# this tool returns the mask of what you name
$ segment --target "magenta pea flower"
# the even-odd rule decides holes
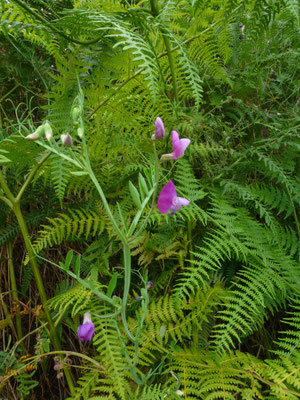
[[[172,137],[172,141],[173,151],[172,153],[162,155],[161,159],[171,159],[175,160],[184,156],[184,153],[186,149],[190,143],[190,139],[185,138],[181,139],[179,139],[179,135],[177,131],[172,131],[171,133]]]
[[[177,194],[174,183],[170,180],[163,188],[160,193],[158,198],[157,205],[159,210],[162,214],[166,214],[171,208],[171,215],[174,215],[175,211],[179,211],[182,206],[187,206],[190,202],[190,201],[184,198],[180,197],[177,196]]]
[[[161,118],[159,117],[157,117],[154,123],[155,127],[155,134],[151,136],[153,140],[157,140],[163,138],[165,135],[165,130],[163,122]]]
[[[95,326],[93,323],[89,312],[86,312],[84,315],[83,324],[78,327],[77,331],[77,335],[81,341],[82,342],[89,341],[92,339],[94,332]]]
[[[153,287],[154,287],[154,285],[152,281],[148,281],[147,284],[147,288],[149,289]]]

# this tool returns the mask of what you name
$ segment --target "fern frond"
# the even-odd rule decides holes
[[[39,232],[39,238],[34,241],[34,250],[38,253],[46,247],[62,243],[64,240],[77,239],[83,236],[86,238],[90,236],[93,237],[102,233],[105,227],[105,220],[94,211],[90,210],[89,211],[81,210],[70,210],[69,215],[65,214],[61,214],[55,218],[49,218],[50,225],[44,225],[43,230]]]
[[[298,296],[292,303],[292,312],[287,313],[292,316],[284,319],[283,321],[288,327],[288,329],[279,333],[283,334],[276,343],[280,349],[274,352],[284,358],[293,360],[300,361],[300,301]]]
[[[54,154],[51,158],[51,178],[55,189],[56,195],[62,206],[62,201],[64,197],[66,189],[68,182],[68,178],[70,174],[70,172],[71,164],[59,156]]]
[[[70,397],[65,400],[90,400],[91,398],[90,396],[93,389],[99,378],[100,371],[98,370],[92,370],[88,372],[87,372],[81,377],[79,378],[77,382],[78,386],[74,388],[74,392],[73,392],[71,397]],[[112,396],[112,400],[116,400]]]
[[[213,340],[213,344],[217,352],[227,351],[234,347],[234,340],[240,341],[242,337],[246,336],[262,325],[266,316],[266,310],[269,304],[280,303],[286,288],[284,282],[279,275],[275,275],[273,270],[268,270],[267,266],[262,267],[251,265],[237,275],[238,280],[234,285],[234,289],[229,296],[224,297],[225,309],[218,312],[221,322],[217,324],[212,335]]]
[[[121,345],[119,337],[116,330],[114,321],[110,321],[107,319],[97,319],[95,330],[94,344],[97,346],[97,351],[99,355],[99,359],[104,366],[105,369],[108,376],[102,380],[98,381],[94,387],[94,392],[106,392],[114,395],[121,400],[127,400],[132,391],[131,391],[129,383],[125,377],[126,376],[127,364],[124,356],[120,351]]]
[[[138,389],[133,400],[163,400],[167,398],[171,399],[175,399],[170,392],[170,389],[164,388],[163,388],[161,384],[153,384],[155,385],[144,386],[143,390],[138,388]]]
[[[49,307],[57,312],[61,315],[65,313],[66,311],[70,311],[72,317],[77,314],[84,309],[88,309],[88,304],[90,303],[93,293],[82,286],[80,285],[54,297],[48,301]]]

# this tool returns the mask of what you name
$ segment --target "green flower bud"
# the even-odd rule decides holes
[[[79,127],[77,130],[77,133],[80,138],[82,138],[84,133],[84,131],[83,127]]]
[[[48,121],[46,121],[46,123],[44,125],[45,132],[45,136],[48,141],[50,141],[53,136],[53,132],[51,127]]]
[[[78,107],[74,107],[72,113],[72,118],[74,123],[78,123],[78,120],[80,116],[81,112],[80,108]]]
[[[33,141],[38,139],[44,134],[45,130],[45,126],[44,125],[40,125],[42,126],[39,126],[35,132],[26,136],[25,139],[29,140],[33,140]]]

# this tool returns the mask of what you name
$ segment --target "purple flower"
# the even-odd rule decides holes
[[[241,22],[239,25],[239,28],[243,28],[243,24]]]
[[[148,281],[147,284],[147,288],[152,288],[154,285],[152,281]]]
[[[241,37],[240,35],[238,39],[241,40],[243,39],[243,35],[241,35]]]
[[[172,181],[169,181],[163,188],[160,193],[158,198],[157,205],[159,210],[162,214],[166,214],[171,208],[171,215],[174,215],[175,211],[179,211],[182,206],[187,206],[190,202],[190,201],[184,198],[180,197],[177,196],[177,193],[174,185]]]
[[[154,123],[155,127],[155,133],[152,137],[152,139],[157,140],[163,138],[165,135],[165,130],[163,122],[161,118],[159,117],[157,117]]]
[[[138,296],[134,299],[137,301],[141,300],[143,297],[142,296]]]
[[[184,156],[184,153],[186,149],[190,143],[190,140],[186,138],[182,139],[179,139],[179,135],[177,131],[171,131],[172,139],[173,152],[168,154],[164,154],[161,158],[171,159],[175,160]]]
[[[84,317],[83,324],[79,326],[77,330],[77,334],[81,342],[89,341],[92,339],[94,332],[95,326],[91,320],[90,313],[88,312],[87,311],[84,315]]]

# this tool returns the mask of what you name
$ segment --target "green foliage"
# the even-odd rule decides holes
[[[284,359],[279,362],[269,360],[264,363],[251,355],[238,352],[229,354],[220,358],[213,357],[212,354],[192,348],[193,349],[182,350],[175,354],[175,361],[172,366],[179,377],[182,385],[182,389],[189,399],[235,399],[237,395],[244,399],[262,399],[263,384],[269,385],[267,398],[274,399],[285,398],[291,400],[298,398],[299,394],[299,369],[297,365]]]
[[[128,327],[131,333],[136,334],[145,298],[134,300],[142,293],[141,276],[147,276],[155,283],[148,291],[150,298],[143,329],[138,336],[138,349],[126,337],[120,316],[95,295],[98,288],[103,294],[114,277],[118,277],[110,294],[122,297],[123,267],[120,245],[103,205],[86,176],[75,176],[69,163],[56,155],[49,158],[30,187],[22,204],[34,242],[34,251],[56,262],[61,268],[72,272],[55,296],[53,287],[48,304],[59,323],[65,348],[80,349],[74,339],[80,313],[90,310],[95,326],[94,341],[81,352],[88,358],[74,359],[77,386],[69,399],[138,400],[189,399],[294,400],[300,397],[299,308],[300,279],[299,270],[299,92],[299,24],[298,1],[283,1],[158,1],[158,10],[153,1],[21,1],[1,2],[0,32],[2,84],[0,104],[0,156],[1,170],[13,191],[19,188],[40,157],[40,147],[18,135],[31,134],[42,118],[50,121],[57,142],[61,133],[69,132],[73,138],[72,149],[63,148],[66,155],[71,149],[78,158],[84,144],[77,135],[77,126],[71,116],[80,83],[84,100],[82,115],[90,160],[119,226],[130,226],[140,212],[142,228],[130,243],[132,259],[131,287],[127,304]],[[172,178],[178,195],[192,201],[173,216],[160,214],[150,199],[155,181],[152,135],[156,116],[163,118],[166,130],[165,140],[155,142],[158,156],[172,151],[170,131],[176,129],[181,136],[192,139],[183,159],[161,162],[159,189]],[[1,203],[0,246],[18,238],[19,230],[5,203]],[[22,372],[15,379],[20,395],[38,394],[31,372]],[[66,245],[83,254],[74,274],[70,251],[64,265],[61,259]],[[25,295],[32,279],[27,265],[20,280]],[[2,373],[7,376],[14,365],[7,365],[9,351],[0,353],[3,364]],[[7,78],[13,74],[18,92]],[[32,347],[33,338],[26,340],[28,348]],[[67,325],[73,333],[66,338]],[[15,117],[13,103],[19,103]],[[29,99],[27,89],[36,97]],[[80,274],[82,285],[75,283]],[[18,55],[14,64],[14,48]],[[141,384],[136,376],[145,378]]]
[[[105,225],[105,220],[94,211],[76,210],[70,210],[69,215],[65,214],[61,214],[54,218],[49,219],[50,225],[44,226],[44,230],[40,232],[40,237],[34,242],[34,248],[37,253],[48,246],[52,246],[55,244],[59,244],[66,240],[73,240],[82,236],[86,238],[90,235],[93,236],[102,232]]]

